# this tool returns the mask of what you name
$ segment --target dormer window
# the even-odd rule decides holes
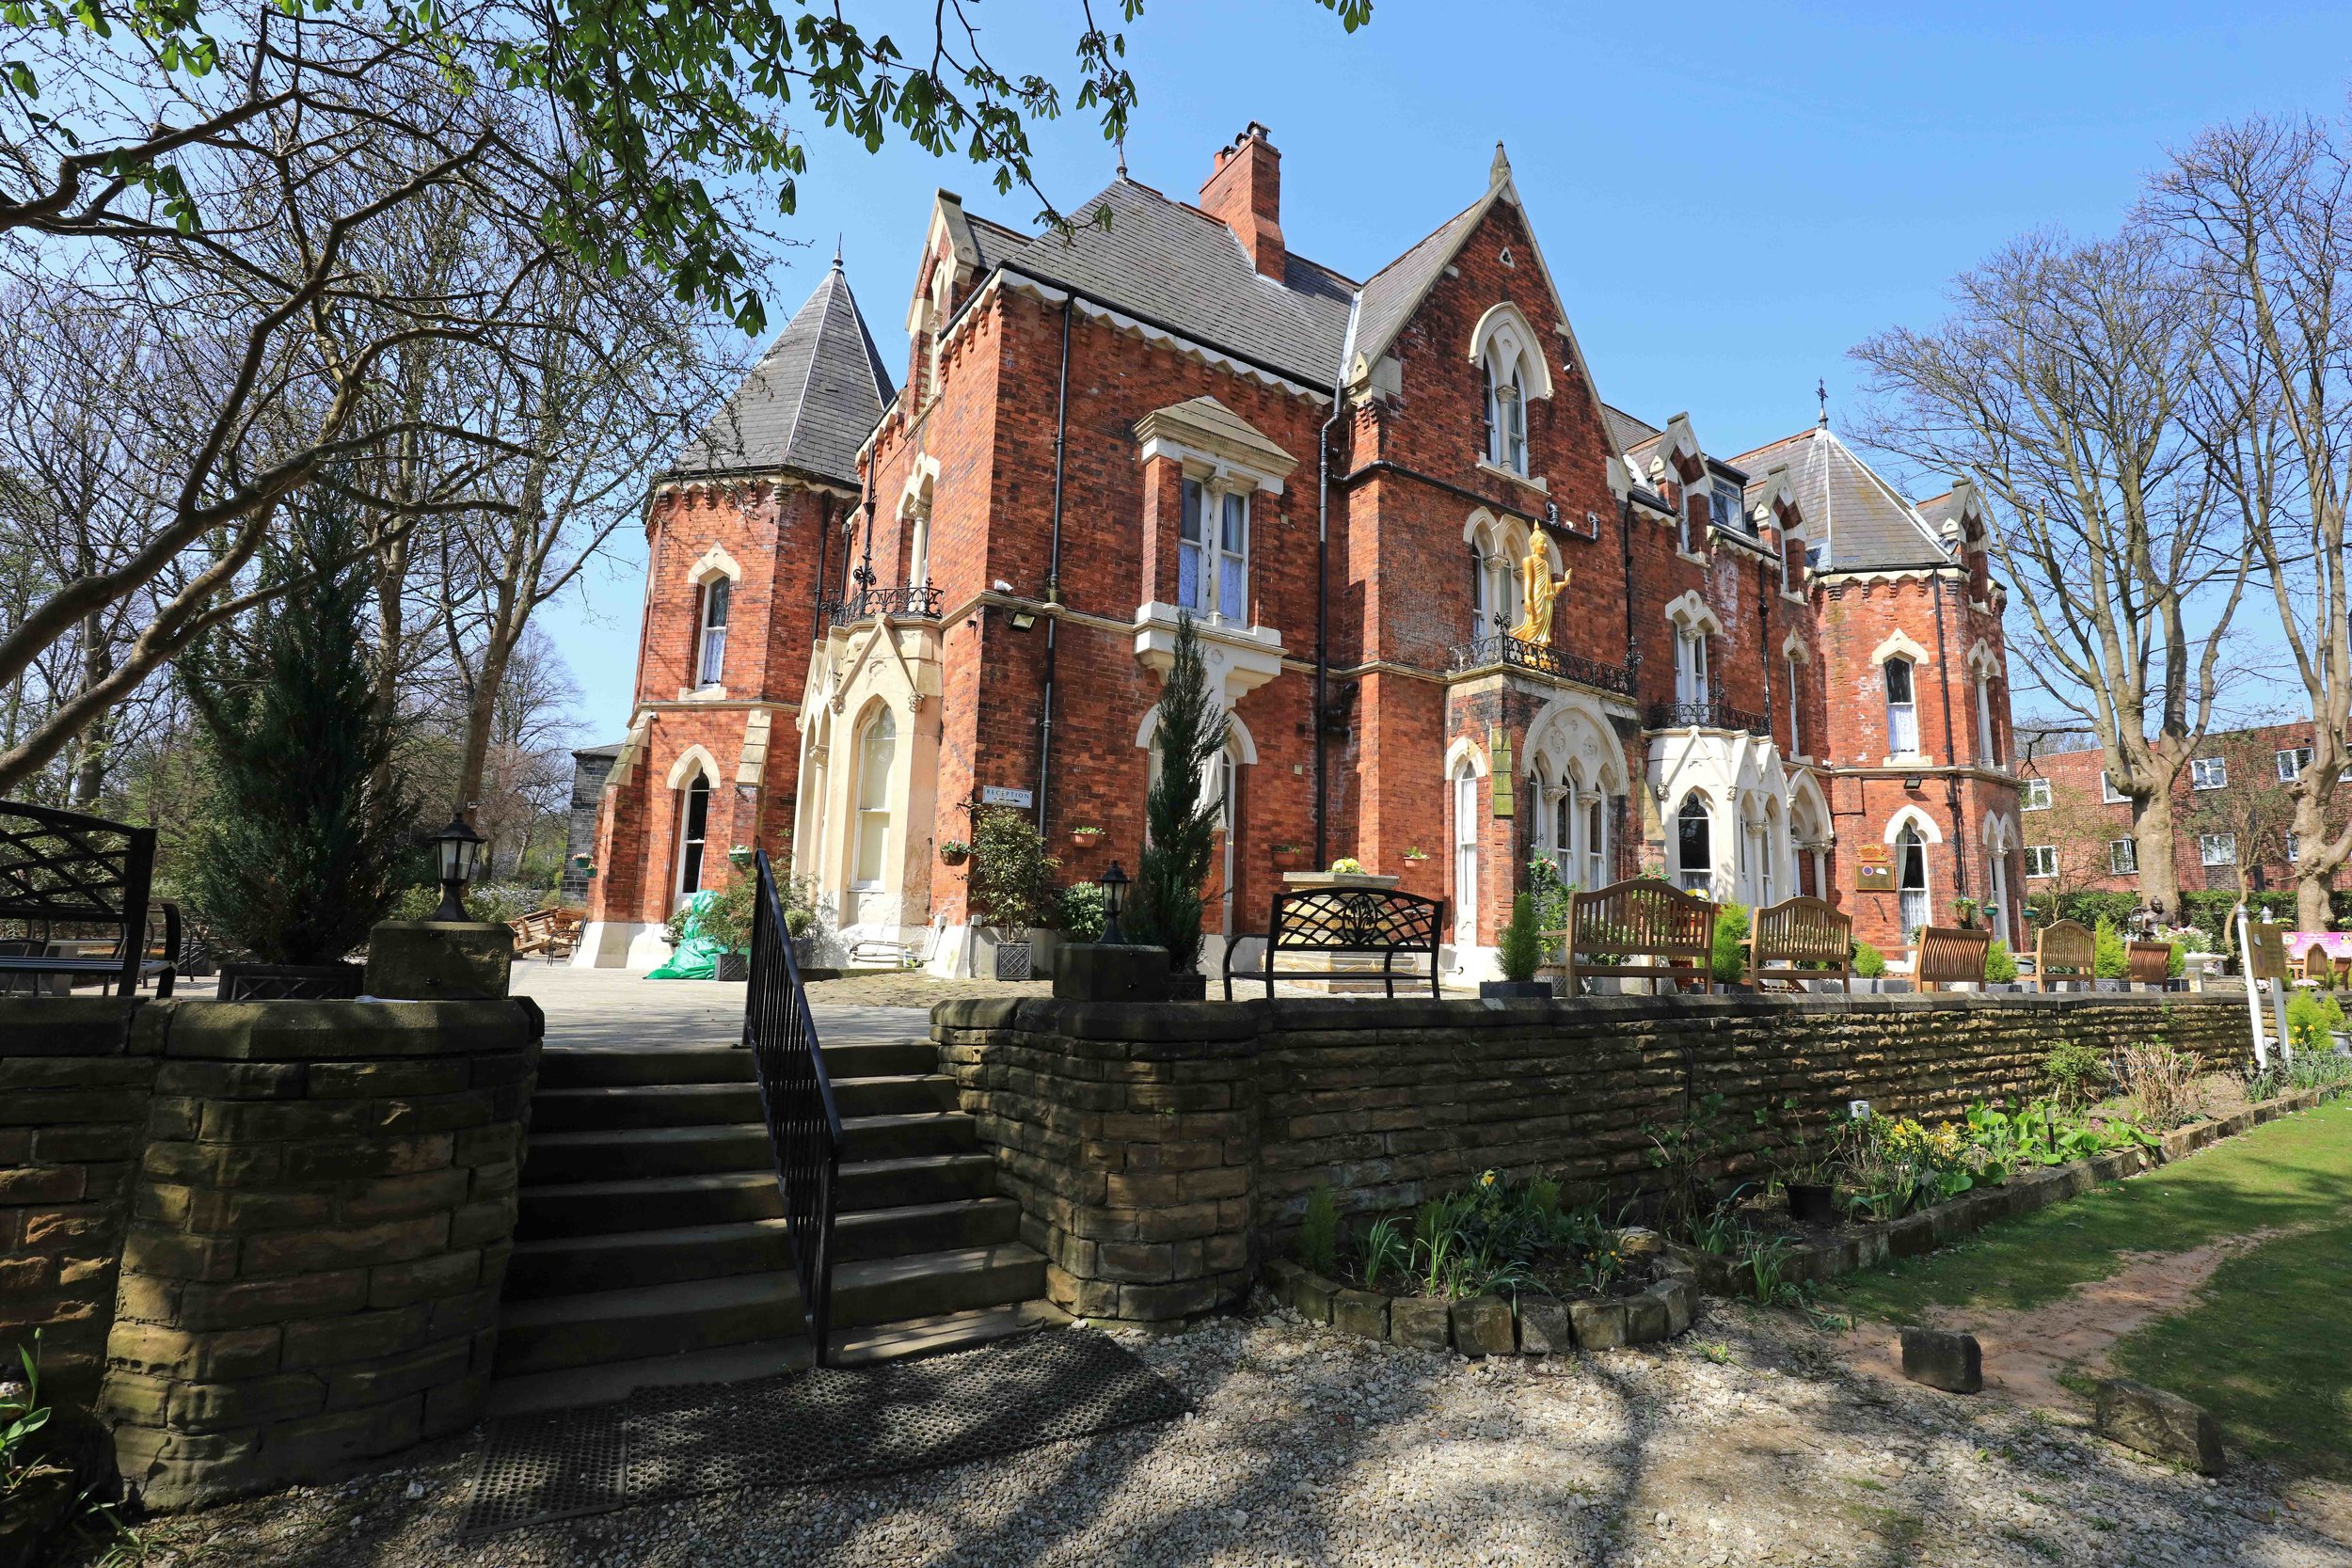
[[[1525,418],[1525,385],[1517,356],[1499,339],[1481,361],[1485,417],[1486,462],[1523,476],[1527,473]]]
[[[1214,615],[1236,624],[1248,625],[1248,582],[1249,494],[1245,491],[1216,489],[1200,480],[1186,477],[1183,483],[1183,510],[1178,550],[1178,605],[1198,614]]]
[[[1713,483],[1710,511],[1715,526],[1731,531],[1753,532],[1747,523],[1740,486],[1719,478]]]
[[[722,684],[732,581],[724,576],[717,576],[705,586],[697,641],[696,686],[710,687]]]

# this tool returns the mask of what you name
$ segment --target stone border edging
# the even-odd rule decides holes
[[[2099,1185],[2157,1168],[2267,1122],[2317,1106],[2328,1097],[2328,1090],[2298,1090],[2233,1114],[2163,1133],[2154,1148],[2137,1148],[2012,1175],[2002,1186],[1975,1191],[1890,1221],[1874,1222],[1858,1234],[1792,1247],[1781,1256],[1780,1278],[1790,1283],[1821,1281],[1899,1258],[1924,1255],[1970,1235],[1999,1219],[2026,1214],[2093,1190]],[[1691,1272],[1705,1291],[1725,1295],[1753,1294],[1752,1254],[1727,1258],[1669,1241],[1667,1258]]]
[[[1509,1299],[1482,1295],[1450,1302],[1421,1296],[1396,1296],[1342,1286],[1290,1259],[1272,1259],[1264,1266],[1263,1280],[1276,1300],[1313,1323],[1336,1327],[1359,1337],[1427,1351],[1454,1350],[1467,1356],[1562,1354],[1576,1348],[1601,1350],[1663,1341],[1686,1331],[1692,1323],[1691,1271],[1668,1259],[1669,1275],[1630,1297],[1568,1301],[1549,1297]]]

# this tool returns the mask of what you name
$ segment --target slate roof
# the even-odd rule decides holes
[[[1740,455],[1731,461],[1751,474],[1764,474],[1776,464],[1785,465],[1799,508],[1822,549],[1816,569],[1827,571],[1913,569],[1950,564],[1950,559],[1930,525],[1900,496],[1831,432],[1817,426]]]
[[[1359,329],[1359,351],[1369,359],[1381,356],[1457,251],[1467,234],[1486,210],[1490,197],[1483,196],[1380,270],[1365,283]]]
[[[1928,527],[1940,535],[1943,525],[1949,520],[1955,520],[1959,514],[1959,507],[1955,500],[1956,491],[1947,491],[1938,497],[1916,503],[1915,509]]]
[[[823,283],[792,318],[726,404],[696,438],[680,452],[671,470],[675,475],[795,469],[852,486],[859,483],[855,455],[895,393],[837,259]]]
[[[1081,221],[1073,235],[1025,236],[984,219],[968,219],[983,272],[1004,265],[1047,284],[1057,284],[1318,388],[1336,384],[1355,285],[1343,275],[1291,254],[1279,283],[1257,273],[1225,222],[1122,176],[1073,212],[1088,215],[1107,205],[1112,216],[1108,230]]]
[[[1611,405],[1603,404],[1603,410],[1613,447],[1621,456],[1662,435],[1661,429]]]

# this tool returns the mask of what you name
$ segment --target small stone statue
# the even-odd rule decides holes
[[[1555,599],[1568,584],[1573,575],[1572,567],[1555,580],[1551,576],[1546,544],[1540,531],[1531,531],[1527,555],[1520,563],[1525,617],[1510,635],[1524,642],[1549,645]]]

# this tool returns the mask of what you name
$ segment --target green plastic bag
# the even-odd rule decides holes
[[[648,973],[648,979],[715,979],[721,947],[717,942],[703,934],[700,920],[717,895],[716,891],[707,890],[691,894],[687,902],[687,918],[684,925],[685,938],[665,963]]]

